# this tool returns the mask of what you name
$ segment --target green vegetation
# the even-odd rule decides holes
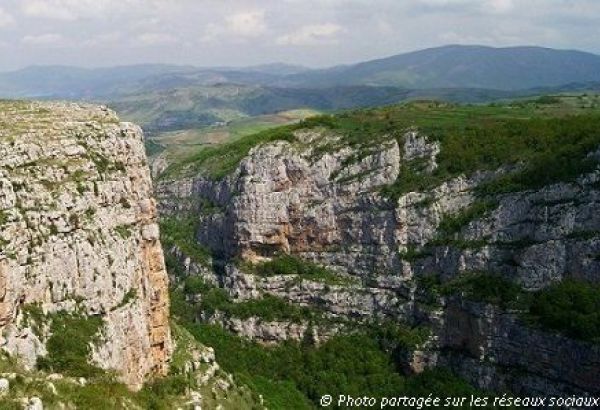
[[[148,157],[150,157],[158,155],[164,151],[165,147],[164,146],[149,139],[146,139],[144,143],[145,145],[145,150]]]
[[[411,161],[403,162],[400,168],[400,172],[395,182],[382,188],[381,193],[386,197],[396,200],[404,193],[409,192],[424,191],[443,182],[443,178],[438,175],[429,173],[425,171],[425,163],[420,159],[416,159]]]
[[[44,325],[47,321],[47,319],[40,304],[35,303],[31,304],[23,305],[22,309],[24,324],[31,327],[34,333],[38,336],[42,336],[42,330]]]
[[[267,321],[286,321],[296,323],[300,323],[305,321],[309,321],[314,323],[323,322],[322,314],[318,310],[293,305],[280,298],[269,295],[265,295],[260,299],[254,299],[239,303],[235,303],[230,300],[225,292],[220,289],[215,288],[204,294],[200,306],[201,312],[212,313],[219,311],[229,316],[243,319],[247,319],[251,317],[258,317],[262,320]]]
[[[166,250],[176,245],[186,256],[191,258],[196,262],[206,264],[210,258],[210,253],[207,249],[203,247],[195,240],[197,227],[197,221],[190,216],[184,218],[166,217],[161,219],[160,224],[161,240]]]
[[[515,309],[521,312],[521,316],[528,324],[548,330],[556,331],[569,337],[595,343],[600,343],[600,285],[573,279],[567,279],[535,292],[525,292],[520,286],[509,280],[498,275],[477,273],[462,275],[451,281],[441,285],[434,277],[428,277],[422,280],[421,286],[425,287],[434,294],[441,294],[448,295],[460,293],[466,298],[496,305],[504,309]]]
[[[293,305],[280,298],[270,295],[265,295],[261,298],[238,302],[234,302],[224,290],[208,284],[198,277],[191,276],[184,279],[182,289],[183,295],[201,295],[201,302],[195,306],[189,302],[184,308],[190,310],[186,314],[189,318],[202,312],[210,314],[221,312],[228,316],[243,319],[247,319],[251,317],[258,317],[266,321],[274,321],[278,320],[299,323],[308,321],[314,323],[323,322],[325,319],[320,311],[316,309]],[[174,299],[181,297],[181,293],[176,293]]]
[[[597,343],[600,343],[600,285],[574,280],[565,280],[533,295],[530,311],[532,321],[546,328],[556,330],[570,337]]]
[[[60,312],[50,316],[51,323],[50,328],[51,335],[47,342],[48,355],[38,359],[38,365],[40,369],[72,376],[91,377],[100,375],[103,371],[87,363],[91,352],[91,344],[98,335],[103,320],[96,316],[86,316],[76,313],[72,314]]]
[[[446,216],[441,222],[438,227],[438,237],[443,239],[446,238],[450,238],[461,231],[463,227],[467,225],[472,221],[481,218],[497,207],[497,204],[493,202],[480,200],[475,202],[465,209],[455,215]]]
[[[0,210],[0,226],[4,225],[8,222],[9,216],[9,215],[6,211],[2,210]]]
[[[527,309],[528,305],[528,295],[523,291],[519,285],[499,275],[478,273],[466,273],[441,286],[441,293],[447,295],[459,293],[469,299],[492,304],[500,307],[504,309]]]
[[[192,389],[201,392],[206,408],[216,408],[220,403],[225,410],[250,409],[258,409],[259,398],[245,386],[235,386],[226,393],[212,392],[213,382],[203,386],[197,385],[195,379],[183,375],[185,361],[191,360],[190,351],[198,348],[198,344],[188,332],[177,326],[173,326],[173,335],[177,343],[170,376],[147,383],[140,392],[132,392],[122,383],[118,382],[114,374],[104,372],[95,368],[93,374],[88,374],[86,383],[82,385],[75,379],[67,377],[49,380],[47,373],[36,371],[26,371],[14,360],[0,353],[0,372],[15,373],[19,375],[10,381],[10,390],[0,398],[0,409],[17,410],[24,408],[19,398],[36,396],[42,399],[45,408],[72,408],[93,410],[138,408],[152,410],[168,410],[179,407],[184,407],[184,397]]]
[[[298,126],[292,125],[265,131],[242,138],[234,142],[215,147],[208,148],[201,151],[195,155],[171,166],[163,173],[163,178],[168,178],[183,171],[194,173],[200,172],[202,170],[206,172],[212,177],[216,179],[222,178],[234,170],[240,162],[254,146],[265,143],[280,140],[293,141],[293,137],[292,133]]]
[[[542,108],[534,104],[517,107],[509,105],[505,106],[453,107],[443,106],[423,108],[420,117],[411,117],[417,108],[400,108],[390,115],[397,115],[405,121],[409,119],[429,137],[440,142],[442,150],[437,158],[439,167],[432,173],[424,173],[409,163],[405,165],[396,183],[384,189],[384,194],[395,199],[405,192],[428,189],[448,179],[462,174],[469,175],[478,170],[493,170],[505,165],[519,165],[516,170],[481,189],[480,194],[487,194],[534,188],[550,183],[569,180],[581,173],[591,170],[595,163],[584,158],[600,143],[600,136],[597,131],[600,120],[598,112],[577,111],[561,106],[546,106]]]
[[[461,231],[465,227],[471,222],[484,217],[497,207],[497,203],[494,201],[479,199],[464,209],[455,214],[445,215],[437,228],[436,237],[427,244],[422,250],[418,251],[409,252],[407,256],[412,258],[413,260],[433,254],[431,248],[437,246],[451,246],[461,249],[478,249],[484,246],[488,243],[485,239],[473,240],[464,240],[457,236]]]
[[[212,289],[212,286],[206,283],[201,277],[195,276],[190,276],[184,279],[183,286],[183,290],[184,294],[189,295],[194,295],[198,294],[205,293]],[[177,275],[177,277],[182,277],[182,275]]]
[[[130,238],[132,234],[130,225],[120,225],[116,227],[115,226],[115,230],[120,237],[125,240],[129,239]]]
[[[454,395],[475,393],[475,389],[446,371],[438,370],[427,372],[420,376],[408,378],[400,374],[395,357],[402,348],[401,343],[377,338],[376,334],[354,334],[335,337],[318,347],[307,344],[289,343],[268,347],[234,336],[217,326],[194,324],[189,324],[185,326],[201,342],[215,347],[218,362],[229,372],[264,396],[265,404],[271,409],[311,409],[319,406],[319,400],[324,393],[332,395],[345,394],[358,396],[366,394],[376,397],[391,396],[401,394],[413,394],[414,390],[423,391],[434,385],[435,390],[428,390],[426,394],[432,393]]]
[[[297,275],[299,279],[305,279],[325,283],[331,285],[349,285],[357,283],[353,278],[342,276],[326,268],[316,264],[291,255],[280,255],[271,260],[254,265],[247,264],[243,266],[245,270],[258,275],[265,276],[288,275]]]
[[[137,297],[137,293],[136,289],[131,288],[124,296],[120,303],[115,307],[114,306],[113,310],[116,310],[125,306],[136,299]]]
[[[300,343],[286,342],[272,346],[265,346],[233,335],[219,326],[198,324],[190,313],[190,304],[185,301],[184,292],[174,291],[172,295],[172,313],[176,320],[201,343],[215,348],[217,360],[225,371],[233,374],[235,378],[263,396],[267,407],[274,409],[311,409],[319,406],[319,399],[324,394],[370,395],[380,397],[403,393],[407,394],[419,389],[423,391],[435,385],[434,393],[454,394],[476,392],[468,384],[445,371],[432,371],[416,377],[404,377],[399,368],[402,352],[415,348],[427,339],[430,330],[423,328],[410,328],[389,322],[359,325],[349,334],[336,336],[320,346],[314,346],[308,337]],[[258,315],[265,320],[285,319],[289,321],[315,319],[303,308],[294,307],[281,300],[271,297],[240,303],[232,303],[221,290],[211,289],[201,281],[187,279],[182,288],[192,293],[199,291],[203,294],[200,308],[206,312],[214,308],[242,318]],[[274,267],[273,272],[282,271]]]
[[[313,117],[296,124],[247,136],[228,144],[204,150],[198,154],[172,166],[166,174],[171,176],[182,171],[204,172],[215,178],[222,178],[233,170],[253,146],[277,140],[294,142],[293,131],[300,129],[322,128],[343,137],[334,143],[324,143],[316,147],[317,154],[333,150],[346,145],[353,146],[365,155],[382,143],[395,138],[400,140],[408,129],[417,128],[425,135],[441,144],[441,151],[437,158],[438,167],[431,173],[425,172],[421,159],[405,163],[397,181],[383,190],[384,194],[393,199],[408,191],[428,189],[448,179],[462,174],[469,175],[481,170],[494,170],[506,165],[513,166],[512,171],[481,188],[480,193],[487,194],[534,188],[550,183],[570,180],[580,173],[590,171],[597,163],[585,157],[600,144],[600,113],[597,109],[571,104],[567,98],[557,97],[501,105],[497,104],[472,106],[425,101],[419,101],[395,106],[346,112],[338,115]]]

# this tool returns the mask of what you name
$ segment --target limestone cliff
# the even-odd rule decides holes
[[[46,355],[45,341],[51,336],[51,327],[46,323],[33,323],[27,312],[35,308],[48,317],[61,311],[80,312],[89,317],[101,317],[102,324],[91,348],[92,363],[105,369],[116,370],[127,384],[138,388],[149,376],[166,374],[172,349],[168,318],[168,287],[150,175],[145,156],[142,131],[135,125],[120,122],[114,113],[105,108],[62,103],[0,102],[0,322],[2,349],[19,357],[30,367],[34,365],[37,357]]]
[[[449,178],[429,190],[407,192],[396,198],[381,194],[383,188],[394,183],[409,164],[418,164],[425,175],[436,168],[440,146],[413,128],[399,138],[389,138],[367,149],[338,144],[335,134],[316,130],[295,131],[295,142],[278,141],[254,147],[231,174],[218,181],[205,174],[159,183],[160,208],[164,216],[191,212],[198,223],[195,240],[212,251],[213,256],[226,264],[218,273],[186,261],[186,270],[224,288],[237,301],[273,295],[302,306],[317,306],[332,317],[367,319],[378,318],[417,324],[425,323],[434,330],[428,342],[411,358],[413,371],[439,363],[452,368],[482,388],[543,393],[598,393],[600,350],[592,343],[577,341],[527,326],[514,313],[452,297],[431,297],[420,281],[435,274],[445,282],[464,272],[494,272],[532,292],[568,277],[600,282],[600,212],[599,169],[579,175],[574,181],[551,184],[535,190],[498,194],[483,201],[475,194],[478,187],[511,170],[502,168]],[[259,277],[231,263],[236,258],[251,262],[263,261],[281,253],[297,255],[361,279],[357,285],[330,285],[291,276]],[[262,323],[254,318],[243,323],[218,315],[210,318],[241,334],[271,342],[273,338],[301,338],[300,332],[286,324]],[[449,233],[443,221],[463,215],[461,224]],[[584,365],[586,372],[577,372]]]

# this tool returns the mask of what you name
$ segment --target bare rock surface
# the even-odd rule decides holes
[[[93,362],[106,369],[116,370],[131,387],[139,387],[148,376],[166,374],[172,348],[168,319],[168,283],[158,231],[156,206],[140,128],[132,124],[121,123],[113,112],[105,108],[64,103],[0,102],[0,323],[2,348],[20,357],[32,367],[38,355],[46,354],[44,344],[49,335],[30,326],[23,316],[28,307],[34,306],[47,315],[62,311],[82,311],[85,315],[102,317],[99,342],[93,346]]]
[[[413,129],[400,138],[389,138],[375,148],[336,146],[336,137],[316,130],[296,132],[296,142],[278,142],[255,146],[230,175],[216,181],[202,172],[195,177],[163,181],[156,186],[162,214],[191,213],[199,224],[195,239],[223,261],[222,273],[188,262],[187,273],[199,275],[225,289],[234,300],[241,301],[272,295],[301,306],[316,306],[332,317],[365,320],[374,318],[430,326],[433,332],[426,345],[408,358],[414,372],[439,363],[452,368],[483,388],[545,394],[598,393],[600,351],[596,345],[566,338],[528,325],[512,312],[502,312],[487,305],[439,298],[433,306],[419,283],[421,279],[435,275],[445,282],[467,272],[493,272],[519,284],[525,291],[536,291],[569,277],[600,283],[600,169],[579,176],[575,181],[558,183],[533,190],[500,194],[481,199],[476,188],[511,169],[477,172],[448,179],[427,190],[402,193],[394,198],[382,194],[411,164],[420,163],[424,172],[436,170],[440,145]],[[246,271],[232,262],[257,263],[279,254],[292,254],[323,265],[336,272],[356,278],[357,284],[339,286],[281,276],[263,277]],[[253,319],[245,322],[223,317],[213,319],[236,333],[263,340],[298,338],[299,327]],[[444,238],[440,228],[448,220],[464,220]],[[210,202],[210,212],[197,204]],[[487,208],[479,213],[483,200]]]

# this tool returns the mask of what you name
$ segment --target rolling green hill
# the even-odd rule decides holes
[[[468,174],[478,169],[493,169],[502,165],[540,158],[535,177],[545,178],[564,171],[561,167],[577,166],[578,162],[585,163],[581,156],[587,154],[592,148],[582,143],[577,147],[566,144],[561,138],[569,133],[577,133],[579,126],[595,125],[600,117],[600,95],[574,94],[570,95],[544,96],[534,99],[487,105],[463,105],[433,101],[416,101],[398,105],[346,112],[333,116],[326,115],[309,118],[299,123],[248,135],[231,142],[199,152],[171,165],[167,172],[169,176],[182,172],[195,173],[202,170],[216,177],[221,177],[232,171],[251,148],[262,143],[277,140],[295,141],[294,131],[301,129],[323,128],[332,130],[340,135],[344,144],[368,149],[403,133],[410,127],[417,127],[433,138],[440,140],[445,148],[439,168],[431,175],[424,178],[408,171],[404,172],[396,185],[389,187],[389,194],[393,196],[408,189],[429,187],[446,179],[464,173]],[[565,146],[577,151],[577,156],[571,151],[569,163],[560,160],[561,154],[559,148]],[[546,134],[555,136],[557,140],[534,142],[529,141],[538,134],[546,138]],[[531,183],[532,179],[528,181],[499,181],[503,184],[520,183]],[[489,188],[504,190],[505,186],[493,186]],[[545,168],[555,160],[552,170]]]

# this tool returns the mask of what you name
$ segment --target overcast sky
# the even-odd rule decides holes
[[[109,66],[152,62],[214,66],[232,65],[239,66],[276,62],[282,62],[312,66],[326,66],[360,61],[428,47],[449,44],[481,44],[498,46],[519,45],[539,45],[560,48],[573,48],[600,53],[600,0],[0,0],[0,72],[30,65],[58,64],[84,66]]]

